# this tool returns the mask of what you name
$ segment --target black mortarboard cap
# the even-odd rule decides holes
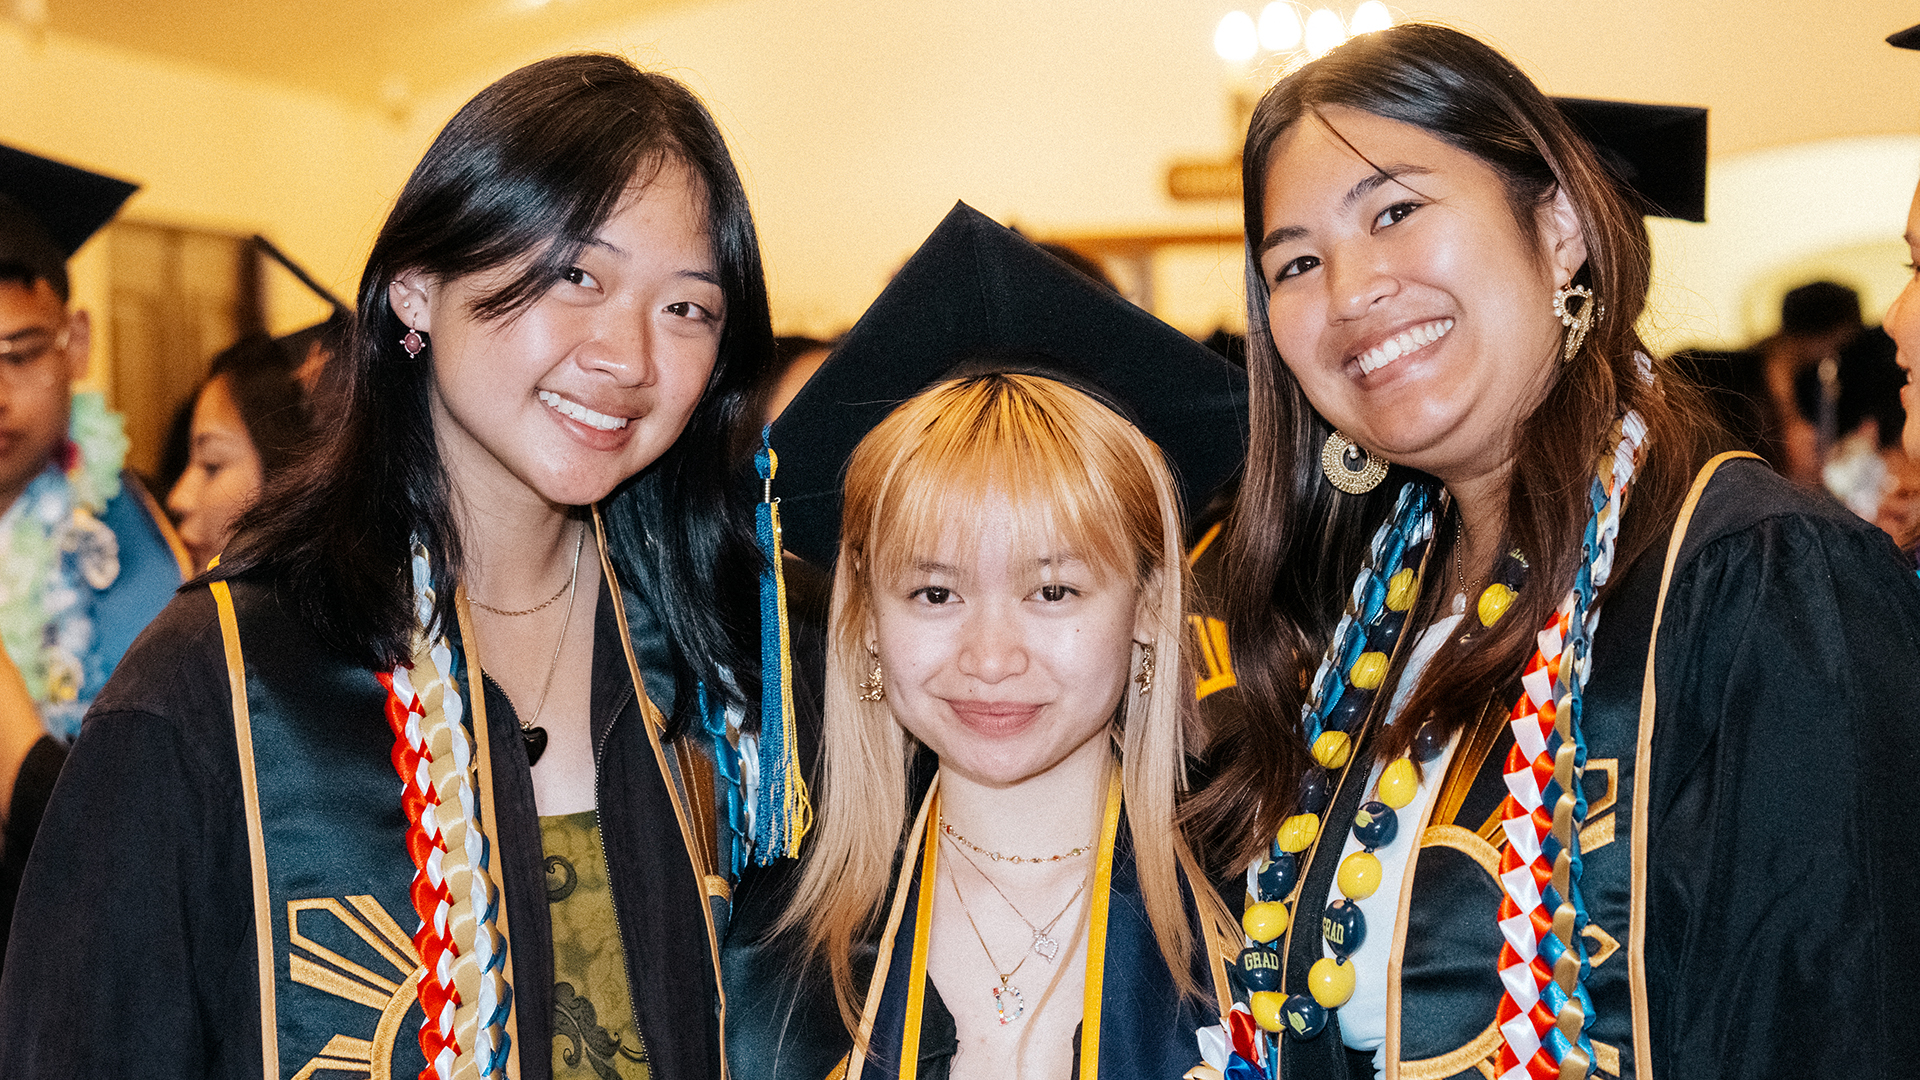
[[[1575,128],[1585,136],[1621,182],[1647,204],[1651,214],[1697,222],[1706,221],[1707,109],[1698,107],[1559,97],[1554,99]]]
[[[843,470],[857,444],[897,406],[931,385],[981,361],[1010,370],[1052,375],[1116,408],[1162,449],[1182,490],[1189,519],[1240,469],[1246,446],[1246,372],[962,202],[954,208],[892,280],[773,426],[771,441],[780,463],[775,481],[786,547],[816,565],[832,566],[839,537]]]
[[[1885,41],[1899,48],[1910,49],[1920,49],[1920,24],[1897,32],[1888,36]]]
[[[0,198],[12,203],[12,207],[0,206],[30,217],[53,243],[63,259],[71,257],[85,241],[109,221],[136,189],[137,185],[52,160],[10,146],[0,145]],[[12,223],[0,223],[0,229],[10,234],[16,228]]]

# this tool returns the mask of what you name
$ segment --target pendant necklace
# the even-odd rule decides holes
[[[1086,882],[1084,878],[1059,912],[1043,926],[1037,926],[1023,914],[1005,893],[973,860],[967,853],[956,845],[955,850],[1000,897],[1033,934],[1031,950],[1050,962],[1056,958],[1061,948],[1059,940],[1051,936],[1051,932],[1085,890]]]
[[[1452,600],[1451,610],[1453,615],[1464,615],[1466,610],[1466,598],[1474,592],[1478,579],[1470,581],[1465,576],[1463,554],[1465,541],[1463,519],[1462,515],[1456,514],[1453,546],[1455,578],[1457,589]]]
[[[957,884],[957,877],[949,870],[949,884],[999,983],[997,987],[990,988],[997,1021],[1004,1026],[1017,1020],[1024,1014],[1025,1008],[1022,992],[1011,981],[1029,957],[1040,950],[1038,942],[1020,958],[1010,971],[1001,972]],[[1085,885],[1084,880],[1081,887],[1054,918],[1046,926],[1051,929],[1078,898]],[[1054,942],[1054,951],[1058,952],[1058,943]]]
[[[586,526],[583,521],[579,531],[573,565],[568,584],[564,590],[568,595],[566,614],[532,719],[519,720],[530,768],[538,762],[548,744],[548,732],[537,724],[550,691],[577,599],[577,579]],[[538,607],[521,612],[502,612],[482,604],[488,610],[504,615],[528,614],[552,603],[560,594],[556,595]]]

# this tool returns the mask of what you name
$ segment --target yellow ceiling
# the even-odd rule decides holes
[[[325,0],[318,2],[259,0],[13,0],[13,17],[58,33],[335,95],[362,104],[398,109],[414,97],[475,74],[496,71],[504,61],[524,55],[530,44],[564,40],[632,16],[692,6],[703,0]],[[43,6],[44,20],[28,12]]]

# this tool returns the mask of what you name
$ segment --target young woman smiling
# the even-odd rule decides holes
[[[794,881],[750,881],[727,945],[730,1039],[737,1070],[772,1077],[1081,1077],[1176,1077],[1192,1060],[1192,1023],[1219,1007],[1225,974],[1217,959],[1225,920],[1176,823],[1176,799],[1184,789],[1193,682],[1183,657],[1183,502],[1201,500],[1238,465],[1240,375],[1222,360],[973,211],[960,207],[914,256],[774,428],[790,541],[807,558],[837,557],[829,629],[820,817]],[[1180,462],[1185,490],[1169,474],[1167,459]],[[844,510],[835,505],[845,459]]]
[[[706,1077],[723,1073],[714,901],[731,871],[714,853],[713,763],[682,737],[696,700],[713,711],[758,691],[752,643],[735,639],[758,567],[749,518],[722,487],[740,457],[734,427],[771,352],[768,312],[752,222],[726,147],[704,108],[679,84],[610,56],[582,54],[531,64],[481,92],[448,123],[402,190],[368,258],[353,332],[324,389],[339,409],[315,454],[265,492],[210,582],[183,592],[144,636],[90,716],[47,817],[21,897],[21,938],[0,990],[0,1071],[11,1077],[134,1074],[251,1077],[346,1069],[382,1075]]]
[[[1214,1033],[1209,1067],[1231,1076],[1323,1077],[1896,1075],[1904,1066],[1899,1031],[1920,1002],[1895,958],[1920,943],[1903,898],[1920,887],[1908,839],[1917,827],[1910,687],[1920,681],[1920,596],[1883,534],[1798,494],[1755,461],[1710,460],[1714,433],[1692,394],[1637,338],[1651,264],[1640,214],[1560,109],[1494,50],[1451,29],[1409,24],[1360,37],[1280,80],[1254,111],[1244,157],[1250,325],[1251,447],[1225,565],[1243,716],[1224,720],[1201,819],[1246,866],[1245,1008]]]

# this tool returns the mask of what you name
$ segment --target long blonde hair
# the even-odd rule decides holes
[[[1016,553],[1062,542],[1098,570],[1135,583],[1157,659],[1151,692],[1125,694],[1120,723],[1122,785],[1141,893],[1161,952],[1181,993],[1197,993],[1191,973],[1192,939],[1177,872],[1187,846],[1176,822],[1176,795],[1185,787],[1185,726],[1192,721],[1193,676],[1182,652],[1184,565],[1180,500],[1160,450],[1130,423],[1086,394],[1047,377],[999,372],[943,382],[905,403],[865,437],[848,463],[841,542],[834,580],[827,663],[821,797],[798,888],[775,931],[803,930],[810,954],[828,960],[842,1017],[857,1039],[861,997],[851,965],[854,942],[879,922],[910,822],[908,771],[918,745],[881,703],[861,701],[857,686],[871,665],[865,638],[875,583],[890,581],[990,499],[1005,499],[1014,507]],[[1189,883],[1204,908],[1211,891],[1201,879]],[[963,559],[978,535],[960,537]]]

